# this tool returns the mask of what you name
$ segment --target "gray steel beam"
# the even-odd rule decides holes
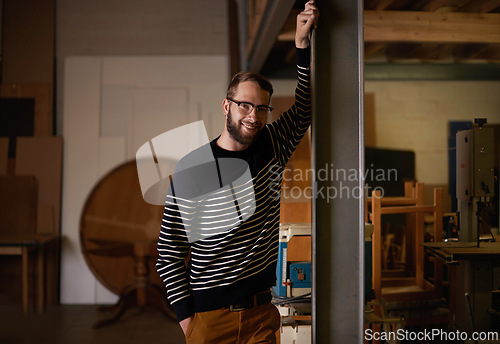
[[[268,0],[259,29],[253,45],[248,53],[248,56],[246,68],[248,71],[259,72],[264,64],[275,42],[277,37],[283,26],[293,6],[295,0]]]
[[[363,9],[361,0],[319,0],[318,5],[321,14],[318,28],[314,34],[313,45],[313,163],[315,169],[315,195],[313,202],[313,343],[363,343],[364,265],[364,196],[362,175],[364,170],[363,77]]]
[[[247,7],[248,5],[247,0],[236,0],[236,8],[238,19],[238,40],[239,48],[238,52],[230,51],[230,54],[238,54],[240,61],[240,70],[247,70],[248,62],[246,56],[246,51],[248,24],[248,14]],[[233,75],[229,76],[232,77]]]

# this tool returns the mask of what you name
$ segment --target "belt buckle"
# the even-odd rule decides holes
[[[240,311],[247,309],[247,308],[240,304],[238,305],[231,305],[229,306],[229,310],[233,312]]]

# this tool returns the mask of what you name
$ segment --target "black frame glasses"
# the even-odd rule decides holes
[[[249,102],[241,101],[237,101],[227,97],[228,100],[236,104],[237,104],[239,111],[244,115],[249,115],[253,110],[255,107],[255,111],[256,115],[261,116],[266,116],[270,114],[273,110],[273,108],[269,106],[265,105],[255,105]]]

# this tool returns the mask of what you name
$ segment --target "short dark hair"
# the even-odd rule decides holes
[[[257,73],[251,72],[240,72],[234,75],[228,87],[226,98],[233,98],[236,92],[238,85],[243,82],[249,81],[257,83],[260,88],[265,91],[269,93],[269,101],[273,93],[273,89],[272,85],[268,79]]]

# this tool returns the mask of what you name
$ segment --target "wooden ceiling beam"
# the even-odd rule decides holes
[[[387,44],[385,43],[371,43],[367,42],[369,43],[365,43],[364,48],[365,59],[367,59],[371,58],[375,56],[384,49],[386,48]]]
[[[455,45],[454,44],[432,43],[426,43],[422,44],[416,43],[398,43],[390,45],[385,51],[388,61],[393,62],[398,62],[404,60],[415,60],[419,62],[428,62],[443,61],[451,58],[451,51],[452,51]]]
[[[455,61],[460,62],[483,60],[490,62],[500,62],[500,44],[472,44],[461,44],[454,48],[452,53]]]
[[[364,6],[365,4],[365,9],[381,10],[385,10],[386,9],[392,4],[393,4],[394,0],[366,0]]]
[[[438,10],[448,5],[449,1],[450,0],[435,0],[428,3],[421,8],[421,10],[425,11],[429,11],[433,12]]]
[[[364,12],[364,40],[370,42],[439,42],[462,43],[472,42],[483,43],[500,43],[500,13],[465,13],[451,12],[445,13],[410,11],[374,11],[368,10]]]
[[[473,13],[451,12],[444,13],[434,12],[404,11],[380,11],[364,10],[364,42],[430,42],[453,43],[500,43],[500,13]],[[281,41],[294,41],[295,30],[288,29],[281,32],[277,38]]]
[[[484,13],[491,12],[499,8],[500,8],[500,0],[473,0],[475,1],[470,1],[457,9],[457,11],[464,12],[475,12]]]
[[[428,11],[435,12],[433,11],[446,12],[461,12],[456,9],[470,2],[470,0],[432,0],[422,7],[420,8],[415,8],[415,10],[424,11]],[[477,12],[475,11],[461,11],[464,12]]]

